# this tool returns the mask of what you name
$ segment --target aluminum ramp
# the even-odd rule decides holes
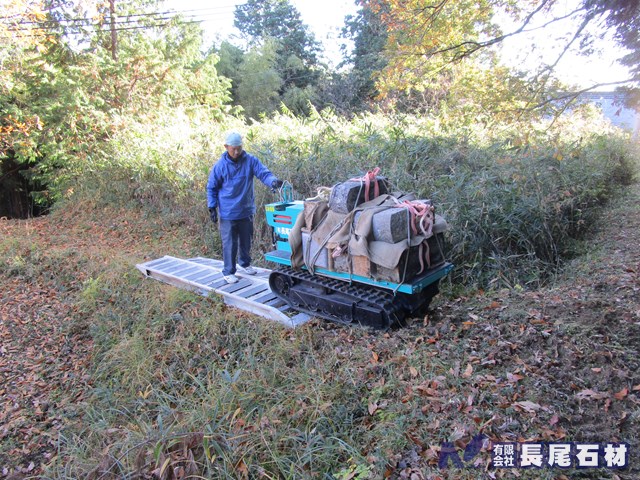
[[[183,259],[170,256],[165,256],[158,259],[135,265],[144,275],[181,288],[193,291],[205,296],[209,296],[213,293],[221,295],[226,304],[281,323],[289,327],[296,327],[309,321],[312,317],[305,313],[298,313],[280,299],[275,296],[270,289],[268,281],[271,270],[256,267],[257,275],[248,275],[239,271],[235,274],[240,280],[234,284],[227,284],[222,275],[223,261],[200,257],[189,259]]]

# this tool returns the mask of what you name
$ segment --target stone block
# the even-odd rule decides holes
[[[364,182],[350,180],[345,182],[339,183],[333,186],[329,200],[329,208],[333,211],[339,213],[346,214],[350,212],[359,205],[366,201],[365,196],[366,189]],[[388,189],[386,178],[382,177],[376,177],[378,182],[380,196],[387,193]],[[374,185],[370,185],[369,192],[369,200],[375,198],[375,193]]]
[[[418,245],[410,248],[401,255],[398,265],[394,268],[387,268],[376,264],[374,269],[372,267],[374,279],[387,281],[395,283],[409,282],[417,275],[420,270],[420,249]],[[425,264],[425,269],[427,268]]]
[[[389,243],[396,243],[406,238],[410,235],[409,224],[409,217],[408,210],[404,208],[389,208],[375,214],[372,219],[372,234],[374,240]]]
[[[371,278],[371,263],[369,258],[365,256],[352,256],[351,259],[352,264],[353,274],[364,277]]]
[[[438,233],[430,237],[427,241],[429,248],[430,269],[431,268],[437,267],[445,262],[444,247],[444,237],[442,233]]]
[[[345,253],[334,258],[331,254],[329,257],[330,266],[332,271],[343,273],[349,273],[350,263],[348,254]]]
[[[309,233],[302,232],[302,237],[303,257],[306,265],[317,256],[317,257],[312,266],[324,268],[329,268],[328,259],[328,252],[326,248],[320,246],[312,237]]]

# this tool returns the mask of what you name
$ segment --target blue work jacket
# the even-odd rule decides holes
[[[207,184],[207,196],[208,208],[217,207],[220,219],[227,220],[239,220],[253,216],[256,211],[253,178],[256,177],[270,188],[276,177],[262,164],[259,159],[245,152],[235,161],[225,151],[220,158],[213,166],[210,172]]]

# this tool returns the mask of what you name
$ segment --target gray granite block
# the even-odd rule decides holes
[[[407,208],[390,208],[375,214],[372,219],[372,234],[374,240],[389,243],[396,243],[410,236],[409,223],[409,216]]]
[[[367,201],[365,197],[366,188],[364,182],[350,180],[345,182],[339,183],[333,186],[329,200],[329,208],[333,211],[339,213],[346,214],[350,212],[359,205]],[[387,193],[388,189],[387,183],[385,177],[377,177],[380,195]],[[375,190],[374,185],[370,185],[369,190],[369,200],[375,199]]]
[[[398,265],[394,268],[387,268],[379,265],[375,265],[374,272],[374,277],[378,280],[382,280],[397,283],[411,281],[417,274],[420,270],[420,249],[417,247],[411,247],[401,255]],[[427,265],[424,265],[424,269],[426,269]]]

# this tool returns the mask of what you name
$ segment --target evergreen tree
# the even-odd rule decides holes
[[[352,53],[348,55],[344,63],[353,66],[350,75],[350,82],[355,90],[352,105],[355,109],[359,109],[363,106],[372,102],[379,95],[375,83],[377,74],[384,69],[387,63],[384,53],[387,36],[386,28],[382,22],[379,13],[374,12],[366,3],[355,16],[348,16],[345,20],[345,26],[342,31],[342,36],[353,41],[354,47]],[[343,50],[347,47],[343,46]]]
[[[252,47],[260,47],[269,42],[275,47],[275,65],[282,82],[279,92],[281,100],[292,110],[297,113],[304,113],[305,105],[314,98],[314,89],[320,80],[321,74],[318,57],[320,46],[307,26],[302,22],[300,14],[287,0],[249,0],[244,4],[236,6],[234,24],[242,33]]]
[[[0,45],[0,58],[4,66],[0,73],[0,158],[3,170],[0,177],[9,169],[20,172],[32,194],[33,199],[43,205],[49,205],[61,192],[61,188],[68,177],[84,169],[87,159],[95,156],[116,129],[126,127],[126,117],[144,118],[151,122],[161,111],[178,106],[185,108],[206,108],[211,116],[219,117],[228,111],[230,81],[218,75],[215,67],[218,57],[213,54],[202,54],[202,32],[194,25],[175,20],[151,26],[144,7],[148,2],[115,3],[119,22],[133,22],[136,28],[123,27],[117,31],[117,43],[104,41],[106,21],[87,17],[86,21],[72,23],[83,27],[70,27],[63,3],[44,5],[38,10],[14,11],[0,6],[0,14],[15,23],[1,27],[19,31],[22,35],[8,35],[9,41]],[[81,31],[89,41],[77,42],[74,34]],[[148,8],[158,8],[154,1]],[[138,25],[138,18],[146,19]]]
[[[279,92],[284,82],[280,76],[277,67],[276,41],[268,41],[260,48],[254,48],[244,55],[244,60],[237,70],[238,74],[237,87],[237,98],[246,115],[251,118],[257,118],[264,113],[271,113],[277,110],[280,104],[280,97]]]

